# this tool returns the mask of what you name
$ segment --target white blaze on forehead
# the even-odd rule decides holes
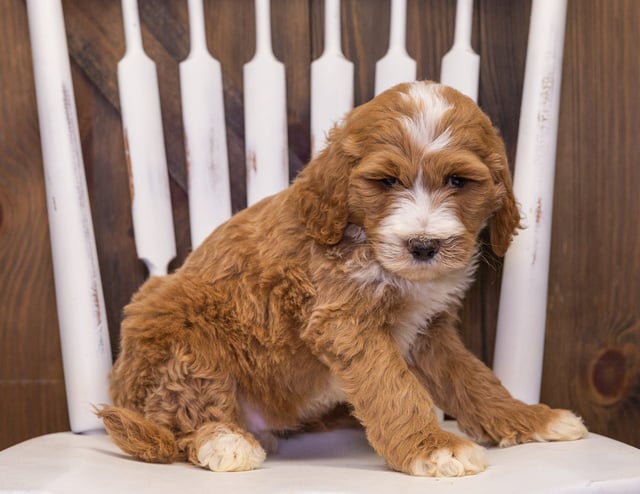
[[[411,137],[418,146],[422,147],[425,152],[434,152],[445,148],[449,143],[451,135],[448,129],[441,131],[440,123],[443,115],[453,107],[441,94],[440,85],[416,83],[410,87],[406,95],[417,108],[416,114],[402,118],[402,123]]]
[[[386,239],[404,243],[410,238],[418,236],[434,239],[445,239],[463,234],[465,229],[454,210],[445,203],[434,206],[433,197],[424,186],[420,171],[412,188],[405,191],[396,199],[387,217],[382,221],[381,230]]]

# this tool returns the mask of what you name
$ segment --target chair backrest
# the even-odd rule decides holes
[[[112,359],[86,185],[60,0],[27,0],[45,173],[59,320],[70,423],[73,431],[80,432],[101,427],[88,406],[108,401],[107,376]],[[496,371],[516,396],[530,402],[538,402],[544,332],[557,122],[566,0],[533,0],[515,176],[515,188],[529,227],[514,243],[505,262],[503,300],[500,313],[495,362]],[[151,275],[166,273],[169,262],[176,252],[155,64],[144,53],[136,0],[122,0],[123,20],[127,51],[117,68],[125,146],[129,172],[136,246]],[[202,0],[189,0],[191,53],[179,66],[189,181],[189,197],[192,244],[195,248],[208,232],[231,215],[227,150],[220,64],[207,52]],[[269,0],[255,0],[257,53],[244,67],[244,106],[248,204],[288,185],[287,128],[285,101],[286,81],[284,68],[271,51]],[[340,41],[340,6],[338,0],[325,0],[325,51],[311,66],[311,146],[314,153],[322,144],[324,131],[353,105],[353,65],[342,55]],[[478,90],[479,59],[471,47],[473,0],[458,0],[454,44],[442,63],[442,80],[476,99]],[[405,51],[406,0],[392,0],[389,50],[376,66],[376,93],[394,83],[417,78],[417,63]],[[526,292],[517,289],[526,284]],[[534,335],[524,341],[522,335]]]

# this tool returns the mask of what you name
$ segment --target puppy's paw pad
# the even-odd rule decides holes
[[[250,441],[241,434],[230,432],[222,432],[217,434],[206,442],[198,449],[197,458],[200,465],[217,472],[226,472],[251,470],[259,467],[264,461],[266,456],[265,452],[259,444],[255,441]]]
[[[545,430],[540,434],[542,439],[546,441],[560,441],[575,440],[583,438],[587,436],[588,432],[581,419],[568,410],[553,410],[554,414],[552,418],[548,423]]]
[[[410,474],[420,476],[445,477],[452,477],[476,474],[485,470],[488,463],[485,449],[477,444],[466,441],[454,446],[440,448],[431,453],[426,459],[417,460],[413,465]]]

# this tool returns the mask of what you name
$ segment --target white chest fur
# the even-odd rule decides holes
[[[406,359],[418,335],[427,331],[431,319],[439,313],[449,309],[462,298],[470,281],[464,275],[461,279],[422,283],[414,282],[405,295],[407,299],[406,307],[397,317],[397,321],[392,329],[392,333],[398,345],[401,352]]]
[[[400,292],[405,301],[390,318],[393,322],[391,330],[401,352],[406,359],[418,335],[428,330],[430,320],[439,313],[450,309],[462,299],[472,280],[476,267],[476,263],[472,261],[463,269],[452,272],[435,280],[425,281],[410,281],[396,277],[385,272],[379,264],[373,262],[365,268],[353,272],[352,278],[366,285],[374,297],[384,297],[386,289],[391,286]]]

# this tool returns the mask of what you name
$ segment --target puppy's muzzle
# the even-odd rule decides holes
[[[416,261],[429,261],[434,258],[441,248],[441,241],[437,239],[410,238],[407,242],[407,249]]]

